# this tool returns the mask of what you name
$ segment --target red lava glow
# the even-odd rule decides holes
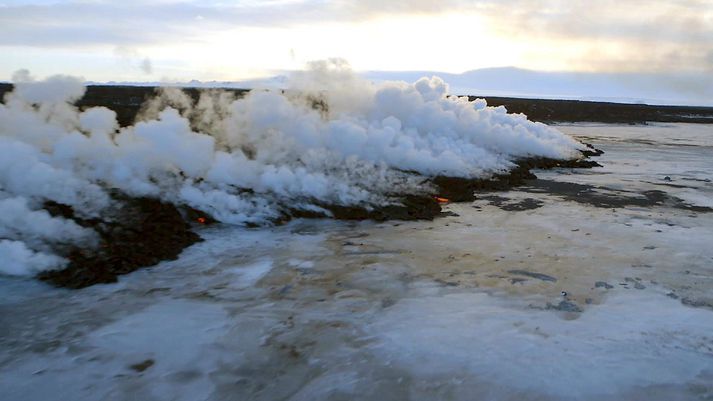
[[[447,203],[451,202],[450,201],[449,199],[440,197],[437,197],[435,198],[437,202],[442,204]]]
[[[198,223],[202,224],[206,224],[206,218],[203,217],[199,217],[196,219]]]

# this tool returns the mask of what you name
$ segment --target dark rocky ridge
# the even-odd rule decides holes
[[[45,203],[45,209],[53,215],[71,219],[83,226],[93,228],[101,238],[100,246],[95,249],[70,248],[65,254],[71,263],[64,269],[42,273],[37,277],[56,286],[78,289],[96,284],[117,282],[117,276],[129,273],[141,268],[152,266],[164,260],[175,260],[185,248],[201,240],[199,236],[191,230],[191,224],[213,224],[215,220],[199,211],[147,198],[129,198],[115,194],[116,200],[122,205],[110,221],[77,219],[71,207],[51,202]],[[519,161],[518,167],[506,174],[498,175],[490,179],[469,179],[454,177],[435,177],[431,181],[437,192],[433,194],[407,195],[399,198],[399,203],[369,208],[360,206],[322,205],[334,218],[342,220],[432,220],[443,212],[437,198],[445,198],[451,201],[471,201],[475,199],[475,192],[485,190],[506,190],[512,187],[525,185],[537,177],[530,172],[531,168],[575,167],[582,168],[594,167],[588,160],[556,161],[549,159],[538,158]],[[300,210],[288,210],[282,218],[275,222],[279,224],[295,218],[320,218],[327,217],[322,214]]]
[[[184,248],[200,240],[199,236],[191,230],[191,223],[209,224],[215,221],[198,211],[146,198],[130,198],[114,193],[114,197],[122,207],[107,221],[78,219],[69,206],[49,202],[44,206],[52,215],[60,215],[97,231],[101,239],[101,245],[96,249],[70,249],[63,253],[71,261],[65,269],[41,273],[39,278],[55,285],[70,288],[81,288],[95,284],[116,282],[118,276],[145,267],[152,266],[163,260],[176,259]],[[516,167],[504,174],[499,174],[487,179],[471,179],[455,177],[435,177],[429,180],[435,192],[395,196],[397,203],[374,207],[350,206],[315,203],[331,213],[333,218],[347,220],[410,220],[433,219],[441,214],[440,197],[454,202],[473,201],[477,191],[505,190],[512,187],[524,185],[529,180],[536,179],[530,169],[546,169],[559,167],[574,168],[592,168],[600,165],[586,158],[602,153],[591,147],[577,160],[559,160],[544,158],[527,158],[516,162]],[[79,108],[102,106],[114,110],[121,126],[133,124],[137,114],[148,99],[156,95],[156,88],[146,87],[89,86],[85,96],[76,103]],[[286,210],[283,217],[274,222],[283,223],[293,218],[317,218],[326,216],[318,213],[299,210]],[[196,101],[200,95],[200,89],[183,89]],[[12,87],[0,84],[0,95]],[[239,96],[245,90],[230,90]]]
[[[547,123],[568,122],[594,122],[618,124],[644,124],[648,122],[687,123],[698,123],[713,124],[713,107],[691,106],[665,106],[638,104],[568,100],[528,99],[500,97],[484,97],[490,106],[505,106],[510,113],[523,113],[531,120]],[[470,100],[474,100],[478,96],[468,96]]]
[[[562,122],[590,122],[640,124],[651,122],[660,122],[713,123],[713,107],[683,106],[664,106],[569,100],[528,99],[501,97],[482,97],[492,106],[505,106],[510,113],[525,113],[530,120],[547,123]],[[124,86],[92,85],[87,87],[86,95],[76,104],[81,108],[97,106],[102,106],[115,110],[120,126],[126,126],[132,124],[144,101],[154,96],[157,88],[146,86]],[[183,88],[185,92],[196,100],[203,89],[191,88]],[[12,84],[0,83],[0,99],[13,88]],[[244,89],[221,89],[234,93],[239,97],[248,91]],[[468,96],[472,100],[480,96]]]
[[[515,162],[516,167],[505,174],[499,174],[487,179],[472,179],[456,177],[448,177],[440,176],[433,179],[433,184],[437,187],[439,196],[455,202],[475,201],[475,192],[484,191],[506,190],[513,187],[525,185],[528,181],[538,178],[530,170],[535,169],[570,168],[585,168],[602,167],[596,162],[588,159],[588,157],[600,155],[604,153],[588,145],[590,150],[584,151],[581,158],[570,160],[560,160],[540,157],[523,159]]]

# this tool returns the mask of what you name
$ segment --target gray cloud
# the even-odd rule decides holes
[[[153,70],[153,66],[151,60],[148,58],[144,58],[139,64],[139,69],[140,67],[141,71],[148,75],[152,74]]]
[[[499,24],[499,28],[506,32],[528,34],[573,35],[579,37],[660,37],[670,40],[704,41],[709,42],[713,39],[713,0],[670,0],[653,3],[642,0],[599,0],[595,2],[580,0],[354,0],[334,0],[268,1],[260,2],[182,1],[178,0],[153,2],[147,5],[135,0],[118,2],[101,0],[92,2],[78,1],[44,4],[6,5],[0,15],[0,22],[3,33],[0,42],[7,44],[54,45],[64,41],[68,44],[80,42],[145,42],[174,37],[178,34],[234,26],[269,26],[311,22],[360,20],[380,15],[401,14],[429,14],[453,11],[471,11],[480,12]],[[639,8],[643,10],[653,7],[662,11],[654,20],[646,20],[626,12]]]
[[[42,4],[5,5],[0,14],[0,45],[49,46],[89,46],[98,44],[133,45],[171,41],[176,42],[191,41],[197,34],[242,26],[282,26],[298,23],[347,19],[348,13],[336,3],[311,0],[287,2],[274,1],[258,2],[227,3],[215,1],[162,1],[145,4],[136,0],[117,2],[100,0],[91,2],[71,1],[60,3]]]
[[[710,72],[713,73],[713,49],[710,49],[705,56],[705,59],[704,59]]]
[[[143,55],[137,49],[126,46],[118,46],[114,48],[113,52],[120,64],[126,67],[132,68],[136,68],[146,75],[151,75],[153,72],[153,63],[150,58]]]
[[[605,0],[591,1],[553,0],[539,1],[509,0],[507,8],[494,3],[483,7],[480,11],[489,16],[491,27],[514,40],[526,39],[530,41],[564,40],[570,42],[579,41],[582,48],[589,48],[589,54],[582,58],[570,60],[574,66],[591,70],[635,70],[658,71],[673,69],[686,70],[703,70],[710,69],[704,55],[713,50],[713,0],[673,0],[653,2],[642,0]],[[603,48],[616,43],[621,50],[617,53],[606,52]]]

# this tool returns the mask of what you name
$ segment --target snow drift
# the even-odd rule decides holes
[[[114,111],[99,106],[80,111],[72,104],[85,93],[81,79],[58,75],[39,82],[24,74],[17,74],[15,88],[0,105],[0,261],[0,273],[22,275],[61,267],[68,262],[60,256],[63,246],[96,246],[96,233],[66,218],[51,215],[42,208],[47,200],[71,207],[79,218],[101,220],[116,204],[112,192],[131,197],[150,197],[200,210],[220,221],[233,224],[268,224],[295,209],[329,215],[323,204],[369,207],[397,202],[400,196],[429,192],[428,176],[483,178],[510,170],[518,159],[533,157],[574,159],[585,146],[553,128],[526,120],[526,116],[508,114],[504,108],[487,107],[486,102],[448,96],[448,87],[439,77],[421,78],[413,84],[394,82],[375,84],[357,78],[342,61],[314,62],[307,71],[293,75],[289,91],[253,90],[239,100],[227,92],[207,91],[195,103],[180,90],[167,88],[146,104],[135,125],[119,129]]]

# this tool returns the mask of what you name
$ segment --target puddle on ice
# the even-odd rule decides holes
[[[214,226],[201,232],[206,240],[186,250],[180,259],[122,277],[119,283],[72,291],[53,289],[34,281],[0,278],[0,400],[406,400],[558,400],[697,400],[713,398],[713,228],[713,213],[684,207],[672,201],[648,206],[633,202],[615,208],[570,200],[553,193],[517,190],[484,195],[471,204],[449,204],[452,215],[429,222],[375,222],[295,221],[282,227],[255,229]],[[605,167],[588,171],[563,170],[537,173],[541,179],[599,187],[603,193],[643,197],[645,191],[657,190],[703,208],[713,196],[713,136],[703,134],[698,126],[664,125],[643,127],[565,126],[561,130],[584,137],[607,152],[599,160]]]

